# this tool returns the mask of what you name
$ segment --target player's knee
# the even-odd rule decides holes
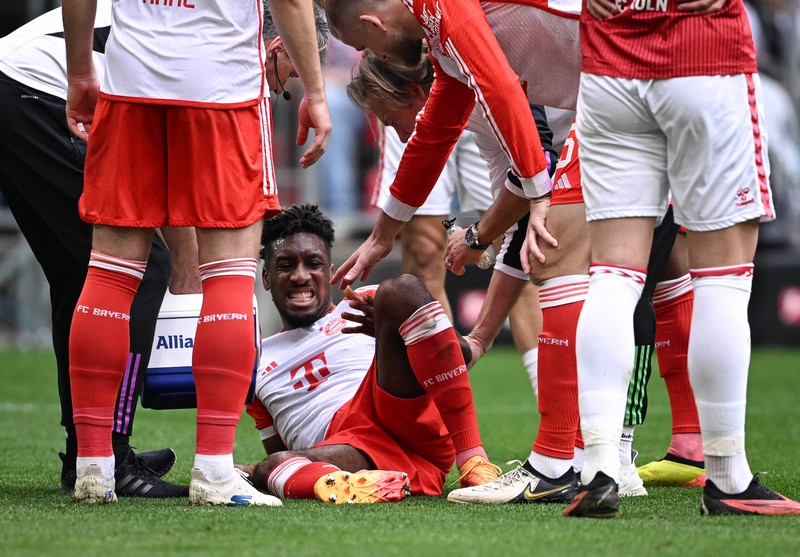
[[[375,314],[382,319],[392,317],[397,320],[404,320],[420,307],[431,302],[433,298],[423,283],[418,277],[408,274],[404,274],[397,277],[383,281],[376,293],[375,300]]]
[[[435,275],[443,275],[444,248],[427,239],[421,239],[407,246],[406,271],[422,278]]]

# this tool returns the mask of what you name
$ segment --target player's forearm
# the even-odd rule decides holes
[[[491,243],[529,212],[530,205],[529,200],[518,196],[503,188],[495,200],[480,220],[477,226],[480,243]]]
[[[396,236],[402,229],[406,222],[393,218],[382,211],[379,215],[371,236],[371,237],[382,245],[389,245],[393,243]]]
[[[96,0],[62,0],[62,15],[66,46],[68,79],[85,79],[94,76],[94,72],[92,60],[93,33],[96,10]]]
[[[312,0],[269,0],[272,15],[282,41],[304,86],[304,95],[310,99],[319,100],[325,100],[324,84],[317,42]]]
[[[486,297],[482,305],[476,324],[469,334],[487,350],[490,348],[512,308],[528,282],[508,275],[500,271],[495,270],[490,281]]]

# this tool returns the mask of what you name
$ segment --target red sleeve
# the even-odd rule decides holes
[[[434,187],[454,146],[463,131],[474,108],[474,96],[470,88],[442,71],[436,60],[432,57],[435,74],[435,78],[425,106],[415,125],[415,132],[404,151],[393,183],[390,188],[391,195],[402,202],[418,208],[423,204]]]
[[[524,179],[532,178],[548,168],[526,94],[523,90],[516,72],[512,69],[493,33],[478,0],[431,0],[419,4],[431,3],[442,12],[439,30],[441,44],[432,44],[456,63],[467,78],[476,100],[511,163],[514,174]],[[416,5],[415,12],[420,13]]]
[[[257,430],[263,430],[273,425],[273,419],[261,401],[261,400],[256,397],[251,403],[247,404],[246,409],[247,413],[255,420],[255,426]]]

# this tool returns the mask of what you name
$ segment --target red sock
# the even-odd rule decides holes
[[[113,455],[111,440],[114,407],[120,383],[126,367],[129,349],[129,330],[130,308],[147,263],[111,257],[92,250],[85,284],[74,312],[69,343],[71,392],[78,445],[78,456],[84,457]]]
[[[461,453],[482,445],[476,415],[471,387],[461,349],[452,326],[439,302],[434,301],[418,309],[401,326],[399,331],[405,343],[410,364],[419,382],[432,398],[451,437],[456,453]]]
[[[539,357],[539,388],[538,407],[541,418],[533,450],[540,454],[561,459],[573,458],[579,426],[577,371],[575,348],[575,338],[578,319],[588,289],[589,279],[588,275],[572,275],[544,281],[540,286],[540,304],[542,309],[543,327],[538,339]]]
[[[672,416],[672,434],[699,433],[700,429],[696,405],[688,374],[687,354],[693,302],[693,293],[689,274],[679,279],[661,282],[657,286],[653,295],[653,301],[656,313],[656,345],[660,374],[665,381],[669,396]]]
[[[255,259],[231,259],[201,265],[200,272],[203,289],[203,302],[196,332],[192,363],[197,393],[197,454],[212,455],[232,454],[236,427],[240,418],[251,379],[257,355],[257,325],[254,321],[253,308],[254,281],[257,263]]]
[[[318,479],[324,475],[339,470],[335,465],[325,462],[313,462],[303,457],[294,457],[284,461],[277,465],[268,473],[267,480],[268,489],[273,495],[283,498],[306,499],[312,499],[316,498],[313,488]]]

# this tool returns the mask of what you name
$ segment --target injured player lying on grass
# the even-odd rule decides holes
[[[384,281],[379,286],[347,291],[345,300],[334,307],[331,296],[331,248],[334,238],[332,223],[313,204],[290,207],[265,224],[262,240],[263,281],[282,319],[283,331],[263,340],[254,401],[247,410],[254,418],[268,456],[255,466],[239,466],[258,488],[281,498],[313,498],[336,503],[364,503],[401,500],[408,495],[440,495],[454,461],[459,469],[461,487],[479,485],[497,478],[500,469],[490,463],[481,443],[465,359],[471,357],[468,346],[453,328],[444,311],[416,277],[405,275]]]

